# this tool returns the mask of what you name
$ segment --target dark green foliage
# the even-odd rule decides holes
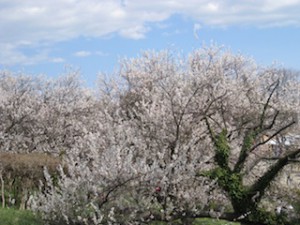
[[[215,156],[215,160],[219,166],[223,168],[227,168],[228,166],[228,160],[230,152],[230,148],[227,139],[227,132],[224,128],[220,134],[216,136],[215,141],[216,151]]]
[[[209,177],[212,179],[217,179],[218,184],[222,189],[226,191],[231,199],[238,200],[238,199],[242,200],[246,195],[246,191],[242,184],[242,182],[240,174],[231,172],[230,170],[217,167],[219,168],[217,168],[210,172]]]
[[[215,159],[218,165],[218,167],[211,172],[210,177],[210,178],[215,179],[217,179],[219,186],[223,188],[228,194],[231,199],[235,201],[235,199],[241,199],[245,198],[245,189],[242,184],[242,179],[241,175],[230,170],[228,166],[228,159],[230,151],[230,148],[227,137],[227,132],[224,128],[221,133],[215,138],[216,154]]]
[[[202,173],[201,175],[206,176],[213,180],[217,180],[218,185],[227,193],[232,203],[233,207],[235,211],[241,214],[246,212],[249,210],[249,206],[245,203],[248,201],[248,194],[247,189],[243,186],[242,181],[242,177],[240,173],[231,170],[228,165],[228,160],[230,149],[228,142],[227,136],[227,132],[224,128],[221,133],[216,136],[214,140],[215,144],[215,159],[218,166],[213,170]]]
[[[254,142],[258,132],[252,131],[246,133],[244,138],[243,143],[239,157],[239,158],[235,166],[234,171],[236,172],[240,172],[242,169],[244,165],[245,161],[247,158],[250,150],[253,145]]]

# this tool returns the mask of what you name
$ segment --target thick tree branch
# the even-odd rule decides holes
[[[298,149],[287,155],[286,156],[279,159],[269,170],[254,183],[250,189],[249,193],[250,195],[254,195],[255,193],[259,192],[260,194],[259,198],[261,198],[263,195],[266,189],[278,174],[290,161],[291,159],[295,159],[300,152],[300,149]]]

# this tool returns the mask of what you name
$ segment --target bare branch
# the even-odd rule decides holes
[[[260,142],[252,147],[249,151],[250,152],[254,151],[254,150],[260,146],[265,144],[271,140],[285,130],[290,127],[297,122],[293,121],[289,123],[278,130],[264,141]]]
[[[280,83],[278,79],[274,84],[271,85],[272,86],[274,85],[274,87],[271,92],[268,98],[266,104],[265,102],[263,110],[260,120],[260,129],[263,129],[263,125],[265,118],[265,116],[267,109],[269,106],[270,101],[272,97],[275,92],[275,91],[279,86]]]

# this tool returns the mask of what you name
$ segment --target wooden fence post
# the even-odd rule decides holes
[[[4,186],[3,173],[2,175],[3,171],[3,166],[0,162],[0,173],[1,187],[2,204],[2,208],[6,207],[5,206],[5,199]]]

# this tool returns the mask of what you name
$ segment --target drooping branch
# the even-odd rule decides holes
[[[116,191],[118,189],[130,182],[138,178],[139,176],[137,177],[133,177],[125,180],[125,181],[117,183],[118,184],[114,185],[107,190],[106,194],[103,194],[102,196],[102,200],[100,204],[99,202],[99,208],[101,208],[107,203],[108,203],[110,195]]]

